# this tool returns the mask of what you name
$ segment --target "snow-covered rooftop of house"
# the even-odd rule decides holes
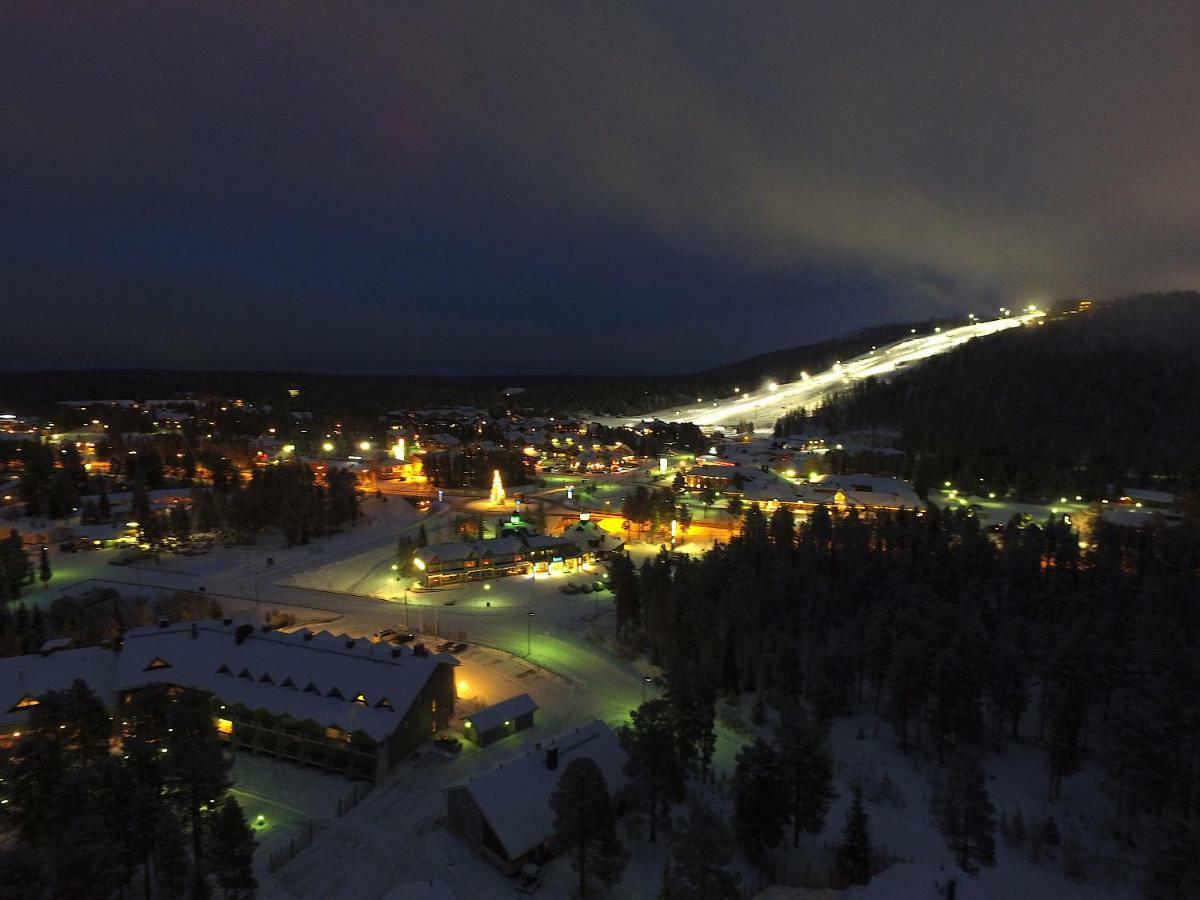
[[[379,900],[458,900],[446,883],[437,879],[421,881],[409,882],[396,886]]]
[[[928,900],[947,896],[947,885],[952,879],[955,883],[955,900],[989,900],[990,896],[979,883],[966,874],[963,870],[953,865],[940,866],[929,863],[896,863],[873,878],[868,885],[848,888],[842,896],[844,900]]]
[[[620,548],[624,543],[624,539],[618,535],[607,532],[594,521],[582,518],[567,526],[562,533],[564,538],[574,541],[581,550],[597,550],[610,551]]]
[[[516,717],[538,710],[538,705],[529,694],[523,693],[512,697],[479,711],[471,716],[469,720],[476,733],[484,733]]]
[[[603,722],[596,720],[559,735],[526,754],[464,784],[455,785],[467,789],[511,859],[516,859],[549,838],[553,832],[553,816],[550,799],[566,766],[576,758],[591,758],[601,769],[610,792],[616,792],[625,784],[624,765],[626,756],[614,732]],[[559,753],[556,769],[546,767],[546,750],[557,746]]]
[[[906,483],[898,479],[858,473],[854,474],[836,475],[828,474],[820,476],[806,486],[807,491],[817,494],[832,494],[839,490],[845,493],[849,501],[862,503],[864,505],[890,505],[923,508],[924,504],[911,487]]]
[[[67,689],[76,679],[81,679],[92,687],[107,705],[115,705],[114,677],[117,664],[117,656],[112,650],[95,647],[0,658],[0,719],[4,724],[23,723],[28,719],[33,700],[48,692]]]
[[[178,684],[211,692],[225,702],[354,732],[359,730],[378,742],[398,728],[407,710],[440,665],[454,665],[458,661],[444,653],[418,657],[409,649],[324,633],[251,630],[239,643],[239,625],[215,620],[136,629],[127,633],[117,666],[116,682],[123,691],[156,682]]]
[[[1165,505],[1173,505],[1176,501],[1176,496],[1171,493],[1158,491],[1139,489],[1128,489],[1123,492],[1123,496],[1126,496],[1133,500],[1148,503],[1153,503]]]
[[[566,539],[540,535],[529,535],[524,538],[514,535],[504,537],[473,541],[452,542],[433,545],[418,549],[414,555],[425,563],[440,561],[463,559],[501,554],[518,553],[531,549],[574,546],[574,542]]]

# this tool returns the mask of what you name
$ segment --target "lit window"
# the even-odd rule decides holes
[[[386,697],[383,697],[375,704],[376,708],[393,709],[393,708],[390,702]]]
[[[27,708],[39,705],[41,701],[32,696],[26,695],[21,698],[14,706],[10,708],[10,712],[15,710]]]
[[[436,714],[437,711],[437,700],[433,699],[431,703],[431,711]]]
[[[369,705],[367,699],[363,693],[357,693],[354,698],[352,702],[360,705],[365,706]]]
[[[328,739],[349,743],[351,740],[351,734],[337,727],[329,727],[325,729],[325,734]]]
[[[223,718],[217,718],[215,721],[216,728],[219,734],[226,735],[231,735],[233,732],[233,723],[231,720]]]
[[[166,668],[170,668],[172,666],[166,661],[158,656],[145,667],[144,671],[147,671]]]

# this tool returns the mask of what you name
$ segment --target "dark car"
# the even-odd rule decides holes
[[[381,630],[377,632],[375,636],[381,638],[387,638],[396,634],[396,629],[387,628]]]
[[[74,542],[68,541],[60,544],[59,548],[60,552],[75,552],[79,549]]]
[[[397,644],[409,643],[415,639],[415,634],[407,632],[398,632],[393,634],[387,639]]]
[[[438,747],[450,753],[459,753],[462,749],[462,744],[460,740],[453,737],[445,736],[436,739],[434,743]]]
[[[451,652],[456,653],[461,653],[468,649],[470,645],[464,642],[456,642],[451,648]]]

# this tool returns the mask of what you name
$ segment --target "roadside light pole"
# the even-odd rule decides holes
[[[534,611],[528,611],[527,622],[527,659],[531,654],[531,632],[532,618],[536,615]]]
[[[641,680],[642,680],[641,700],[644,705],[646,699],[646,686],[652,682],[651,677],[644,675]]]

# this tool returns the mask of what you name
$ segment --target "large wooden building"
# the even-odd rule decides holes
[[[128,632],[118,651],[90,648],[11,658],[0,664],[0,706],[26,713],[40,693],[68,686],[77,676],[89,684],[106,702],[119,708],[139,690],[156,683],[201,690],[215,698],[215,727],[228,745],[362,778],[380,779],[408,753],[448,723],[455,705],[454,657],[325,633],[281,633],[223,619],[136,629]],[[0,733],[18,731],[20,723],[0,724]]]
[[[569,539],[539,535],[512,533],[499,538],[439,544],[421,548],[413,555],[422,585],[433,587],[483,580],[512,575],[571,574],[594,559],[594,553]]]

